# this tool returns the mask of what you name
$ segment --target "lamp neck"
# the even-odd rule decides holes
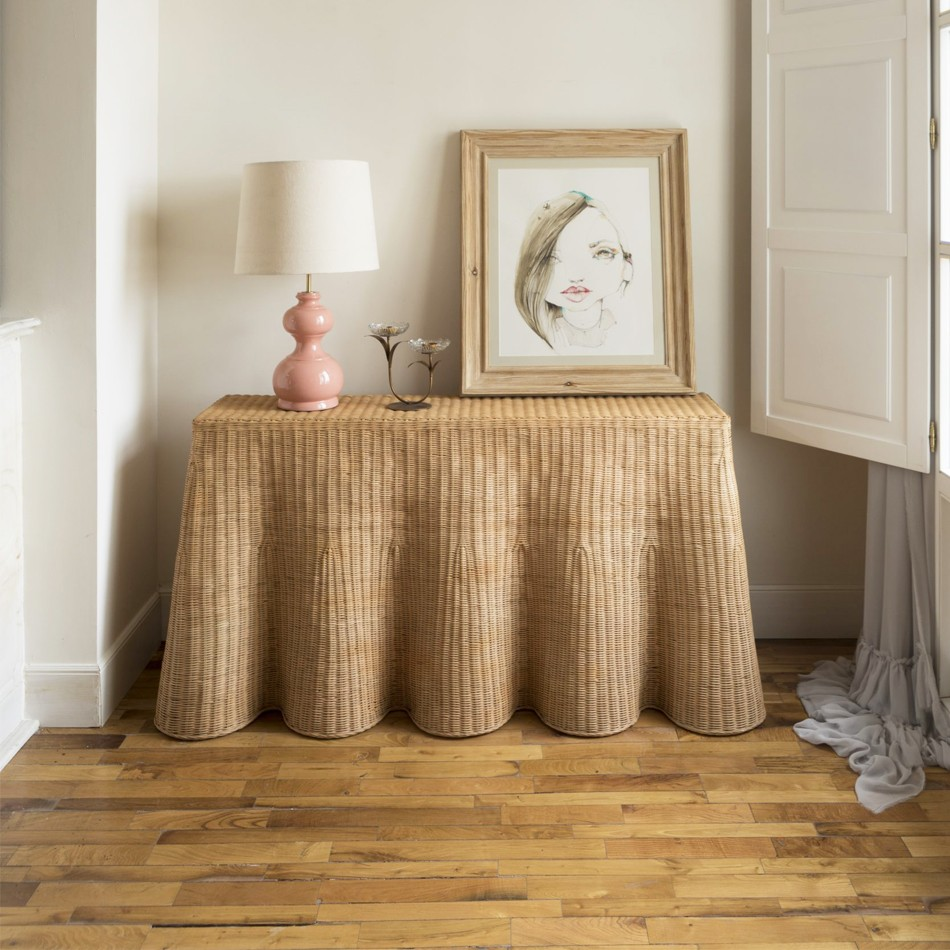
[[[312,275],[308,273],[306,276],[306,293],[312,293]]]

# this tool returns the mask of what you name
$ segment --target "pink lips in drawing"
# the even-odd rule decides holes
[[[573,285],[561,291],[561,295],[574,303],[578,303],[584,300],[590,292],[589,288]]]

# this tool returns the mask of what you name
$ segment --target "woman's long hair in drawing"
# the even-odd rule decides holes
[[[571,191],[547,201],[534,211],[529,219],[521,247],[515,279],[515,303],[525,322],[549,347],[553,347],[554,322],[561,314],[560,308],[549,303],[545,299],[553,268],[553,257],[559,236],[568,223],[589,207],[597,210],[613,223],[606,209],[599,201],[580,191]],[[624,258],[631,263],[631,254],[623,247]],[[630,280],[624,280],[621,289],[625,289]]]

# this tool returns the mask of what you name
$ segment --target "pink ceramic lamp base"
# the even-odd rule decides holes
[[[343,386],[343,371],[339,364],[322,350],[322,338],[333,328],[332,312],[319,303],[320,295],[314,291],[297,293],[298,304],[287,311],[283,319],[283,326],[296,340],[295,351],[278,364],[273,376],[274,391],[278,397],[278,407],[285,410],[300,411],[317,411],[330,409],[338,405],[338,398]]]

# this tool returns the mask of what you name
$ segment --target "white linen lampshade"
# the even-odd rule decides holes
[[[301,411],[327,410],[337,405],[343,382],[342,367],[322,350],[321,341],[334,324],[331,312],[320,303],[320,294],[311,291],[310,275],[379,269],[368,163],[348,160],[313,160],[252,163],[244,167],[239,210],[234,273],[267,275],[298,274],[307,276],[306,291],[297,294],[298,304],[285,313],[283,326],[296,340],[296,349],[277,366],[272,379],[280,408]]]
[[[367,162],[343,160],[312,160],[253,163],[244,167],[240,202],[235,269],[236,274],[309,274],[378,270],[378,261],[369,170]]]

